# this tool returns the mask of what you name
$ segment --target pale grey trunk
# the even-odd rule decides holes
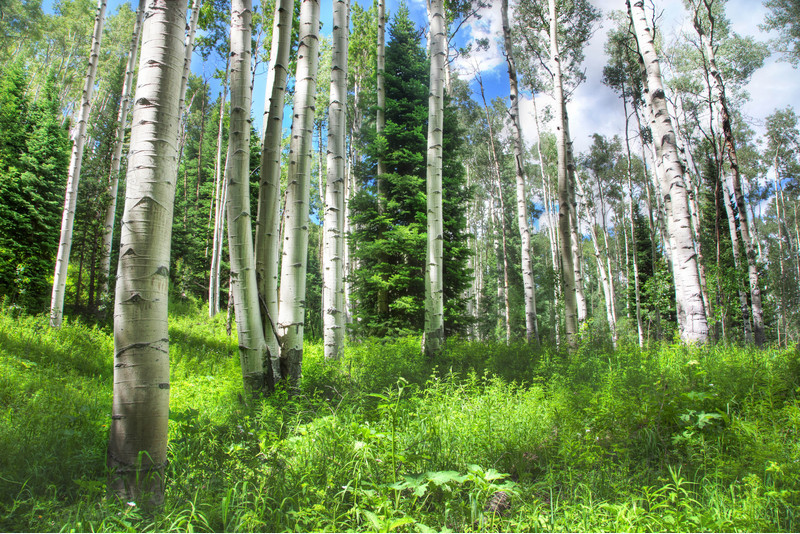
[[[376,71],[376,95],[377,99],[376,114],[376,137],[382,140],[385,126],[385,6],[384,0],[377,0],[377,24]],[[379,153],[377,157],[377,169],[376,182],[378,211],[380,215],[385,212],[388,193],[388,184],[385,176],[386,172],[386,166],[383,155]],[[377,301],[378,314],[383,317],[387,317],[389,313],[389,298],[388,289],[382,287],[378,289]],[[380,263],[386,263],[388,259],[386,254],[381,249],[378,253]],[[382,239],[382,231],[378,238]]]
[[[338,359],[343,354],[345,321],[344,304],[344,277],[343,273],[344,241],[345,150],[347,90],[347,66],[349,23],[349,0],[337,0],[334,7],[332,65],[330,89],[330,97],[328,139],[328,168],[324,225],[323,272],[323,305],[324,353],[326,358]]]
[[[169,367],[168,315],[167,311],[171,231],[177,167],[178,95],[174,89],[179,86],[184,47],[186,1],[150,0],[142,29],[142,51],[134,103],[125,205],[122,224],[114,319],[114,386],[109,445],[107,453],[110,490],[123,501],[162,503],[164,496],[164,471],[166,466],[170,384]]]
[[[567,168],[568,158],[564,125],[563,87],[560,82],[561,74],[560,55],[558,51],[557,30],[557,21],[554,0],[549,0],[550,22],[550,39],[551,57],[553,64],[556,118],[558,165],[558,186],[559,226],[561,241],[561,259],[562,289],[565,311],[565,330],[567,341],[571,346],[575,346],[580,316],[578,308],[576,269],[573,253],[573,227],[572,220],[570,175]]]
[[[711,3],[704,3],[711,26],[710,36],[704,33],[697,17],[699,13],[695,13],[695,27],[700,37],[709,67],[710,78],[716,111],[723,130],[724,142],[724,150],[727,156],[731,172],[733,193],[739,220],[739,226],[748,266],[748,274],[750,290],[754,342],[761,346],[764,342],[764,333],[763,310],[756,254],[751,237],[749,221],[741,183],[737,151],[732,128],[732,121],[729,111],[722,74],[717,66],[714,47],[712,42],[715,20],[711,10]]]
[[[526,188],[523,161],[523,152],[521,126],[519,115],[519,99],[517,75],[513,51],[513,45],[508,14],[508,0],[503,0],[501,7],[505,52],[508,68],[510,91],[510,107],[509,111],[512,122],[511,134],[512,133],[516,178],[517,218],[521,240],[521,268],[524,293],[526,332],[526,339],[530,341],[534,340],[538,342],[535,301],[535,285],[531,257],[531,233],[528,218]]]
[[[88,67],[81,100],[81,107],[74,131],[73,144],[68,172],[65,200],[63,209],[59,245],[56,260],[50,310],[50,325],[55,328],[59,328],[63,320],[63,309],[76,206],[84,147],[87,136],[88,122],[91,110],[95,79],[99,57],[106,7],[106,0],[98,0]]]
[[[444,75],[446,56],[445,44],[446,36],[443,0],[431,0],[429,13],[430,35],[430,83],[427,138],[428,144],[426,165],[427,219],[427,252],[425,284],[425,319],[423,343],[424,353],[430,357],[437,355],[441,352],[444,341],[444,321],[443,298],[444,291],[443,268],[443,243],[442,168],[443,146],[444,90]]]
[[[625,142],[627,159],[626,172],[629,197],[628,210],[631,238],[631,242],[634,283],[637,329],[639,346],[644,348],[644,335],[641,308],[641,294],[638,264],[638,255],[634,211],[634,194],[632,178],[633,173],[632,164],[632,155],[630,146],[629,125],[629,119],[628,110],[623,87],[623,105],[625,117]]]
[[[293,0],[279,0],[275,6],[269,68],[266,87],[262,137],[261,168],[258,198],[256,237],[256,270],[262,304],[262,314],[263,329],[274,380],[278,382],[282,377],[280,362],[280,347],[276,329],[276,322],[278,318],[278,294],[280,234],[279,230],[280,212],[281,150],[283,114],[286,91],[293,13]]]
[[[662,165],[662,193],[668,219],[669,232],[673,242],[672,260],[676,291],[676,303],[678,310],[678,321],[682,339],[690,343],[704,343],[708,338],[708,325],[702,297],[702,289],[697,267],[697,261],[691,226],[687,194],[683,176],[683,171],[675,141],[675,135],[670,117],[667,111],[664,90],[662,85],[659,62],[652,34],[645,14],[643,0],[628,2],[629,14],[633,24],[639,49],[647,72],[647,96],[653,118],[651,125],[658,158]]]
[[[261,320],[257,287],[250,207],[250,174],[249,170],[251,121],[250,117],[251,103],[250,85],[251,81],[251,48],[252,0],[233,0],[231,5],[230,66],[231,104],[228,152],[226,168],[227,194],[226,204],[230,261],[230,285],[233,298],[241,368],[245,389],[254,392],[262,390],[266,384],[264,365],[266,347]]]
[[[297,385],[301,377],[303,347],[308,241],[310,176],[312,159],[312,140],[319,44],[319,0],[303,0],[300,13],[300,41],[297,53],[297,66],[290,151],[290,159],[284,215],[284,236],[279,303],[278,332],[281,343],[281,358],[282,376]]]
[[[194,41],[197,24],[199,16],[200,6],[202,0],[193,0],[191,7],[190,21],[186,31],[185,44],[185,52],[183,68],[183,73],[180,86],[179,95],[179,109],[181,116],[185,110],[185,101],[189,75],[191,71],[191,61],[194,48]]]
[[[101,270],[102,281],[101,298],[105,300],[109,290],[109,282],[112,244],[117,202],[120,168],[125,134],[129,113],[133,80],[137,59],[141,24],[145,8],[146,0],[139,0],[131,41],[121,95],[121,100],[117,120],[117,127],[115,135],[115,146],[109,174],[109,183],[108,187],[109,203],[106,209],[102,249]]]
[[[209,316],[214,317],[220,310],[219,296],[220,292],[220,283],[219,276],[221,264],[222,242],[224,238],[223,209],[225,205],[225,193],[227,188],[226,177],[223,169],[227,169],[227,159],[223,167],[222,158],[222,150],[224,126],[225,104],[227,100],[228,87],[229,65],[226,65],[226,77],[223,83],[223,92],[220,98],[220,104],[217,145],[217,152],[215,162],[215,193],[212,205],[215,204],[214,213],[214,231],[212,245],[212,254],[209,279]]]

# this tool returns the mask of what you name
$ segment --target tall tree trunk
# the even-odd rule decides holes
[[[267,383],[263,362],[266,352],[266,343],[263,335],[256,278],[250,209],[249,165],[250,155],[250,120],[251,100],[250,85],[252,0],[233,0],[231,6],[231,36],[230,69],[231,103],[230,128],[226,170],[228,190],[226,207],[227,211],[231,288],[233,295],[241,368],[245,388],[250,392],[262,391]]]
[[[121,93],[121,100],[117,120],[117,127],[115,137],[115,143],[109,175],[108,193],[110,200],[106,209],[102,247],[101,270],[101,298],[105,299],[109,289],[109,284],[111,257],[111,252],[113,241],[113,234],[116,211],[121,160],[125,134],[130,107],[132,86],[138,51],[140,31],[146,0],[140,0],[131,39],[125,76]]]
[[[191,8],[190,22],[186,29],[185,46],[185,51],[183,67],[183,72],[179,92],[179,111],[181,116],[185,110],[185,101],[189,75],[191,72],[191,61],[194,48],[194,39],[199,15],[201,0],[193,0]]]
[[[675,135],[670,117],[667,111],[659,64],[652,33],[645,15],[643,0],[637,0],[632,3],[628,0],[629,14],[634,27],[638,45],[647,73],[647,99],[652,111],[653,120],[651,124],[658,157],[663,167],[661,188],[668,217],[670,236],[674,242],[672,260],[676,291],[676,304],[679,310],[678,319],[682,339],[686,342],[704,343],[708,338],[708,324],[702,298],[702,289],[697,268],[697,260],[693,240],[686,187],[683,178],[683,170],[675,142]]]
[[[512,134],[516,176],[517,208],[518,223],[521,240],[521,265],[525,307],[526,338],[529,342],[534,340],[538,343],[536,319],[535,298],[535,287],[531,256],[531,233],[528,217],[525,175],[523,164],[523,151],[521,125],[519,115],[519,98],[517,74],[513,51],[513,45],[508,13],[508,0],[502,0],[501,10],[503,27],[505,54],[507,59],[511,102],[509,111],[512,122]]]
[[[256,270],[262,304],[263,329],[274,379],[277,383],[282,377],[280,362],[280,348],[275,324],[278,318],[278,291],[280,234],[279,230],[282,126],[291,39],[292,20],[294,9],[293,0],[278,0],[275,6],[269,68],[266,87],[262,138],[261,167],[258,202],[256,237]]]
[[[86,140],[88,124],[91,110],[95,79],[99,57],[107,0],[99,0],[95,19],[89,63],[81,100],[81,108],[75,129],[64,204],[59,244],[55,268],[50,311],[50,325],[55,328],[60,328],[63,318],[63,306],[66,287],[68,268],[78,190],[84,146]]]
[[[627,161],[626,169],[628,189],[630,200],[628,204],[628,212],[630,227],[634,282],[636,313],[637,329],[639,346],[644,347],[644,336],[641,309],[641,297],[640,282],[638,266],[638,248],[637,243],[633,202],[634,204],[634,194],[632,178],[633,173],[629,131],[629,117],[628,113],[627,102],[624,96],[625,93],[623,85],[623,105],[625,117],[625,141]]]
[[[750,235],[750,228],[744,196],[742,191],[737,152],[722,74],[716,64],[715,50],[712,41],[715,22],[711,6],[713,2],[704,2],[711,27],[709,33],[704,32],[699,21],[699,6],[696,8],[694,22],[708,61],[710,77],[716,110],[722,127],[724,142],[724,146],[731,172],[733,191],[739,222],[739,226],[748,266],[748,274],[750,289],[754,342],[759,346],[764,343],[764,334],[763,311],[756,255]]]
[[[281,350],[282,376],[296,385],[301,377],[303,348],[308,240],[310,178],[312,154],[312,134],[318,64],[320,0],[303,0],[300,13],[300,41],[297,53],[297,66],[290,151],[290,159],[284,217],[284,228],[285,238],[282,257],[278,328]]]
[[[443,237],[442,173],[444,101],[444,75],[446,56],[445,44],[446,40],[446,32],[443,0],[431,0],[429,14],[430,36],[430,90],[429,94],[427,168],[426,179],[427,189],[427,253],[425,287],[425,320],[423,346],[426,356],[432,357],[440,353],[444,342],[444,323]]]
[[[564,127],[565,122],[563,100],[563,86],[561,82],[561,61],[558,49],[557,32],[557,20],[554,0],[549,0],[550,22],[550,39],[551,57],[553,64],[556,118],[558,165],[558,185],[559,227],[561,238],[562,293],[564,297],[566,334],[567,341],[571,346],[575,346],[579,319],[575,266],[573,254],[573,234],[570,174],[567,167],[568,161],[566,138]]]
[[[184,46],[186,1],[150,0],[142,29],[142,54],[134,103],[125,205],[122,223],[120,252],[114,314],[115,345],[114,368],[114,388],[108,457],[109,487],[121,500],[139,502],[143,499],[157,505],[163,502],[167,446],[169,403],[169,351],[167,313],[171,232],[177,166],[178,96],[174,90],[179,85]]]
[[[212,245],[212,254],[209,279],[209,316],[214,317],[220,310],[219,296],[220,292],[220,283],[219,276],[222,257],[222,242],[224,238],[223,209],[225,205],[225,193],[227,189],[227,157],[223,167],[222,156],[225,107],[227,99],[228,88],[229,66],[228,61],[225,78],[223,82],[223,92],[219,100],[220,104],[217,145],[217,152],[215,162],[215,194],[212,203],[214,214],[214,231]]]
[[[376,95],[377,99],[376,114],[376,137],[382,140],[385,127],[385,7],[385,0],[377,0],[377,19],[376,78]],[[377,157],[377,173],[376,178],[378,211],[380,215],[385,212],[388,193],[388,184],[385,176],[387,172],[383,154],[379,153]],[[381,287],[378,291],[377,300],[378,314],[383,317],[388,317],[389,311],[389,295],[387,287]],[[382,250],[378,253],[380,263],[386,263],[388,259],[386,253]],[[378,238],[382,239],[382,231]]]
[[[343,260],[344,252],[344,188],[346,150],[345,141],[346,129],[348,36],[349,32],[349,0],[337,0],[334,7],[332,65],[330,88],[330,97],[328,139],[328,167],[324,229],[323,270],[324,282],[323,293],[324,352],[326,358],[337,359],[343,354],[345,325]]]

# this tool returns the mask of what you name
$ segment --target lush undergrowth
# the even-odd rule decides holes
[[[800,531],[800,356],[796,350],[664,346],[642,351],[633,346],[611,351],[588,338],[573,356],[527,346],[453,342],[437,362],[424,361],[416,337],[350,345],[342,362],[324,362],[321,345],[306,345],[301,393],[292,397],[281,391],[261,401],[242,397],[235,340],[226,337],[223,318],[208,320],[200,310],[173,310],[170,321],[172,373],[168,486],[165,508],[153,513],[106,497],[104,464],[111,401],[112,339],[110,332],[71,321],[55,332],[42,317],[17,317],[0,310],[0,531]]]

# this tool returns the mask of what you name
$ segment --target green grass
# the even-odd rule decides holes
[[[320,344],[306,344],[301,392],[293,397],[282,391],[259,401],[242,396],[236,342],[225,334],[224,316],[211,320],[190,304],[174,307],[170,316],[171,386],[170,444],[166,504],[153,514],[105,497],[105,454],[111,405],[113,336],[108,330],[69,321],[58,332],[49,328],[45,317],[18,317],[0,309],[0,530],[5,531],[652,531],[797,531],[800,527],[800,354],[795,350],[757,350],[723,346],[692,348],[666,345],[643,350],[626,345],[614,352],[589,339],[571,356],[549,349],[468,342],[451,342],[438,360],[429,363],[420,354],[420,339],[370,340],[349,346],[341,362],[325,362]],[[497,514],[486,507],[493,498],[508,502]]]

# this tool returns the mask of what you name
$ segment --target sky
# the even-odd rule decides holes
[[[585,48],[586,81],[577,89],[568,105],[570,127],[576,151],[581,152],[589,148],[592,134],[599,133],[608,136],[621,135],[624,129],[624,118],[618,96],[602,84],[602,70],[607,60],[604,49],[607,31],[611,24],[606,15],[611,11],[625,8],[624,0],[593,0],[594,5],[603,11],[602,22]],[[773,54],[754,75],[747,88],[752,98],[744,107],[744,115],[758,133],[762,133],[764,119],[776,109],[791,106],[800,111],[800,72]],[[474,61],[479,64],[489,100],[498,96],[507,100],[509,89],[506,63],[500,43],[502,39],[499,0],[494,0],[492,7],[484,11],[481,18],[464,26],[457,38],[459,44],[482,36],[490,39],[490,48],[469,60],[453,62],[453,68],[461,73],[463,78],[471,79]],[[763,21],[766,10],[757,0],[729,0],[725,10],[734,31],[764,41],[774,36],[762,32],[758,26]],[[681,30],[690,31],[691,25],[681,1],[671,0],[655,2],[663,13],[660,22],[662,32],[668,41],[675,38]],[[256,126],[260,128],[263,113],[266,72],[266,65],[261,65],[256,74],[253,99],[253,115]],[[523,92],[520,109],[524,140],[529,146],[537,141],[532,114],[531,96]],[[413,20],[421,27],[427,24],[425,0],[406,0]],[[332,0],[321,0],[322,35],[329,35],[332,27]],[[192,62],[192,72],[205,78],[210,77],[216,67],[203,61],[196,52]],[[552,101],[547,95],[537,95],[537,105],[540,111]],[[387,10],[390,15],[396,12],[401,0],[387,0]],[[108,0],[108,13],[114,13],[123,0]],[[372,5],[372,0],[350,0],[365,7]],[[51,9],[52,1],[45,1],[45,10]],[[472,83],[478,101],[477,83]],[[212,97],[216,96],[217,89],[212,89]]]

